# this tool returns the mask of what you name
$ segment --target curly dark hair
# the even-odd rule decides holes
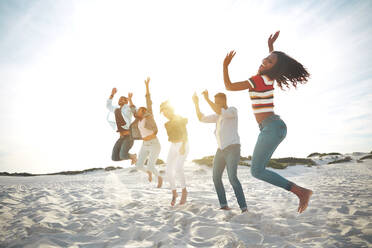
[[[277,81],[277,85],[283,90],[283,85],[290,89],[289,82],[295,89],[298,83],[303,84],[307,82],[310,75],[306,68],[300,63],[294,59],[283,52],[279,51],[271,52],[277,55],[277,61],[275,65],[268,71],[262,73],[268,76],[272,79]]]

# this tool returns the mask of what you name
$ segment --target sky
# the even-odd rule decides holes
[[[159,137],[162,147],[160,158],[166,161],[169,145],[164,127],[166,120],[159,112],[159,103],[169,99],[177,114],[187,117],[190,146],[189,160],[214,154],[217,147],[213,124],[200,123],[197,119],[191,97],[194,92],[199,93],[208,88],[210,97],[219,92],[227,93],[228,105],[238,107],[242,156],[251,155],[259,132],[251,107],[247,91],[227,92],[224,87],[222,73],[222,62],[228,51],[234,49],[237,53],[230,66],[231,81],[243,81],[256,73],[262,59],[268,55],[267,37],[279,29],[281,34],[274,46],[276,50],[284,51],[302,63],[311,74],[310,82],[295,89],[283,91],[277,88],[275,94],[275,111],[286,122],[288,129],[287,137],[274,153],[274,157],[294,156],[304,157],[313,152],[368,152],[372,150],[372,63],[370,57],[372,53],[372,1],[292,1],[288,0],[246,1],[192,0],[184,1],[44,0],[1,0],[0,8],[0,171],[42,173],[110,166],[127,166],[129,161],[111,162],[111,150],[118,137],[106,121],[107,112],[105,105],[113,87],[118,88],[117,101],[119,96],[133,92],[136,106],[145,106],[145,92],[144,79],[149,76],[155,116],[159,129]],[[201,97],[201,109],[204,114],[212,114],[211,110]],[[142,142],[137,140],[131,151],[138,153]]]

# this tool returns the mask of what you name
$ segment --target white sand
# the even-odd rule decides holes
[[[171,196],[167,183],[162,189],[155,188],[156,182],[149,184],[146,179],[146,175],[126,169],[110,172],[94,172],[86,175],[66,176],[14,177],[0,177],[0,247],[271,247],[372,247],[372,160],[366,160],[362,164],[355,161],[347,163],[309,167],[297,166],[277,171],[289,179],[303,186],[311,188],[314,192],[310,205],[305,213],[298,215],[296,211],[298,205],[297,198],[289,192],[252,178],[248,167],[239,166],[239,177],[246,195],[249,213],[241,214],[225,172],[224,179],[228,202],[233,211],[220,211],[209,168],[189,163],[185,165],[189,194],[188,203],[184,206],[169,207]],[[318,163],[324,163],[335,158],[325,158]]]

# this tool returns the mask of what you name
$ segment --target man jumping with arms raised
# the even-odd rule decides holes
[[[109,111],[115,115],[115,121],[111,121],[109,118],[107,119],[112,128],[121,135],[113,147],[112,156],[113,161],[131,160],[131,164],[135,164],[137,160],[136,154],[130,154],[129,151],[133,145],[133,140],[131,136],[130,127],[132,119],[133,114],[135,113],[136,109],[132,101],[133,94],[129,92],[128,97],[121,96],[118,101],[118,106],[112,106],[112,100],[114,96],[117,92],[117,88],[113,88],[110,96],[107,101],[106,106]]]

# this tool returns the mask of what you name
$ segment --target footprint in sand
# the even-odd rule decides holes
[[[127,209],[131,209],[141,207],[143,207],[143,204],[139,201],[134,201],[130,203],[124,206],[126,207],[123,208]]]
[[[357,212],[356,210],[353,214],[353,216],[357,216],[370,217],[371,215],[371,213],[370,212],[357,210]]]
[[[257,213],[251,212],[244,212],[246,213],[238,214],[237,214],[231,217],[230,221],[236,223],[244,224],[248,223],[250,224],[254,223],[258,223],[261,220],[262,216],[262,215]]]
[[[343,228],[341,232],[341,235],[346,236],[352,236],[361,234],[362,232],[354,227],[350,226],[347,226]]]
[[[237,239],[232,233],[226,233],[228,234],[217,236],[218,237],[214,238],[215,242],[215,246],[218,247],[224,248],[231,247],[245,247],[244,242],[241,242],[243,241]]]
[[[226,230],[222,228],[217,226],[213,227],[208,225],[209,226],[202,226],[197,224],[193,226],[191,230],[191,234],[192,236],[200,238],[206,240],[213,238],[226,232]]]
[[[336,209],[339,213],[345,214],[349,214],[349,212],[350,212],[348,207],[344,205],[342,206],[341,207]]]
[[[230,222],[230,221],[233,217],[237,215],[237,214],[232,211],[225,211],[221,210],[220,209],[221,213],[222,216],[220,217],[222,221]]]

